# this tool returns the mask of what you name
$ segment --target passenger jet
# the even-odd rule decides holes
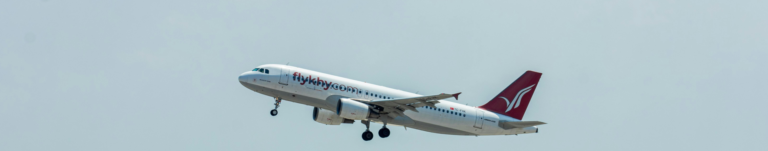
[[[273,117],[279,114],[277,110],[282,100],[286,100],[314,107],[312,118],[319,123],[329,125],[351,124],[358,120],[366,126],[366,130],[362,135],[362,139],[366,141],[373,139],[373,134],[370,130],[370,122],[382,123],[383,127],[377,132],[382,139],[390,136],[390,130],[385,126],[389,124],[408,127],[434,133],[456,135],[512,135],[534,133],[538,133],[538,126],[546,123],[538,121],[521,121],[539,81],[542,73],[531,71],[527,71],[515,81],[490,101],[483,105],[475,107],[444,100],[450,98],[458,99],[460,93],[444,93],[433,95],[422,95],[314,71],[286,65],[266,64],[241,74],[238,79],[242,85],[255,92],[275,98],[275,108],[270,112]]]

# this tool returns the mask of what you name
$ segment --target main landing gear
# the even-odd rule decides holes
[[[271,110],[270,114],[273,116],[276,116],[278,113],[277,109],[279,106],[281,102],[281,98],[276,97],[275,100],[276,103],[273,105],[275,105],[275,109]]]
[[[366,125],[366,130],[362,135],[363,140],[365,141],[369,141],[373,138],[373,134],[370,130],[369,132],[370,123],[370,120],[365,120],[367,121],[361,121],[362,123]]]
[[[390,130],[384,126],[384,127],[380,129],[378,133],[381,138],[385,138],[389,136],[390,134]]]
[[[362,135],[363,140],[366,141],[370,141],[374,137],[372,132],[369,130],[370,124],[370,120],[365,120],[367,121],[362,121],[363,125],[364,123],[366,127],[366,130]],[[390,131],[386,126],[386,122],[385,120],[384,125],[378,132],[379,136],[382,138],[386,138],[390,135]]]

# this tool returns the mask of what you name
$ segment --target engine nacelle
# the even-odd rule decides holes
[[[346,98],[342,98],[338,101],[336,114],[341,117],[354,120],[364,120],[368,118],[370,114],[370,108],[367,104],[359,102]]]
[[[315,107],[313,113],[313,118],[316,122],[328,125],[339,125],[342,123],[350,123],[348,124],[354,123],[354,120],[346,119],[343,118],[338,115],[332,111],[328,110],[322,109]]]

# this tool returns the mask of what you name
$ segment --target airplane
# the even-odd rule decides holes
[[[275,108],[269,112],[272,116],[276,116],[282,100],[286,100],[314,107],[312,116],[314,121],[327,125],[351,124],[358,120],[366,126],[366,130],[362,135],[363,141],[369,141],[373,139],[373,133],[369,130],[371,122],[383,124],[382,128],[377,132],[382,139],[390,136],[390,131],[387,127],[388,124],[410,128],[441,134],[478,136],[495,135],[510,135],[538,133],[538,125],[547,124],[539,121],[521,121],[539,81],[542,73],[528,70],[515,81],[490,101],[483,105],[475,107],[444,100],[450,98],[458,99],[460,93],[428,95],[422,95],[341,77],[292,66],[275,64],[266,64],[241,74],[238,79],[243,86],[255,92],[275,98]]]

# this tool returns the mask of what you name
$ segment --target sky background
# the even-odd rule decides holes
[[[0,151],[201,150],[334,150],[635,150],[768,150],[768,28],[768,1],[657,0],[485,1],[251,1],[152,1],[0,0]],[[543,75],[524,119],[548,122],[536,134],[513,136],[451,136],[391,126],[392,136],[365,142],[360,138],[365,126],[360,123],[328,126],[311,121],[312,107],[289,102],[282,104],[279,116],[273,117],[267,113],[274,107],[272,98],[247,90],[237,80],[238,75],[260,64],[286,64],[421,94],[463,92],[459,102],[473,106],[483,105],[527,70],[541,71]],[[376,132],[382,125],[374,123],[370,128]]]

